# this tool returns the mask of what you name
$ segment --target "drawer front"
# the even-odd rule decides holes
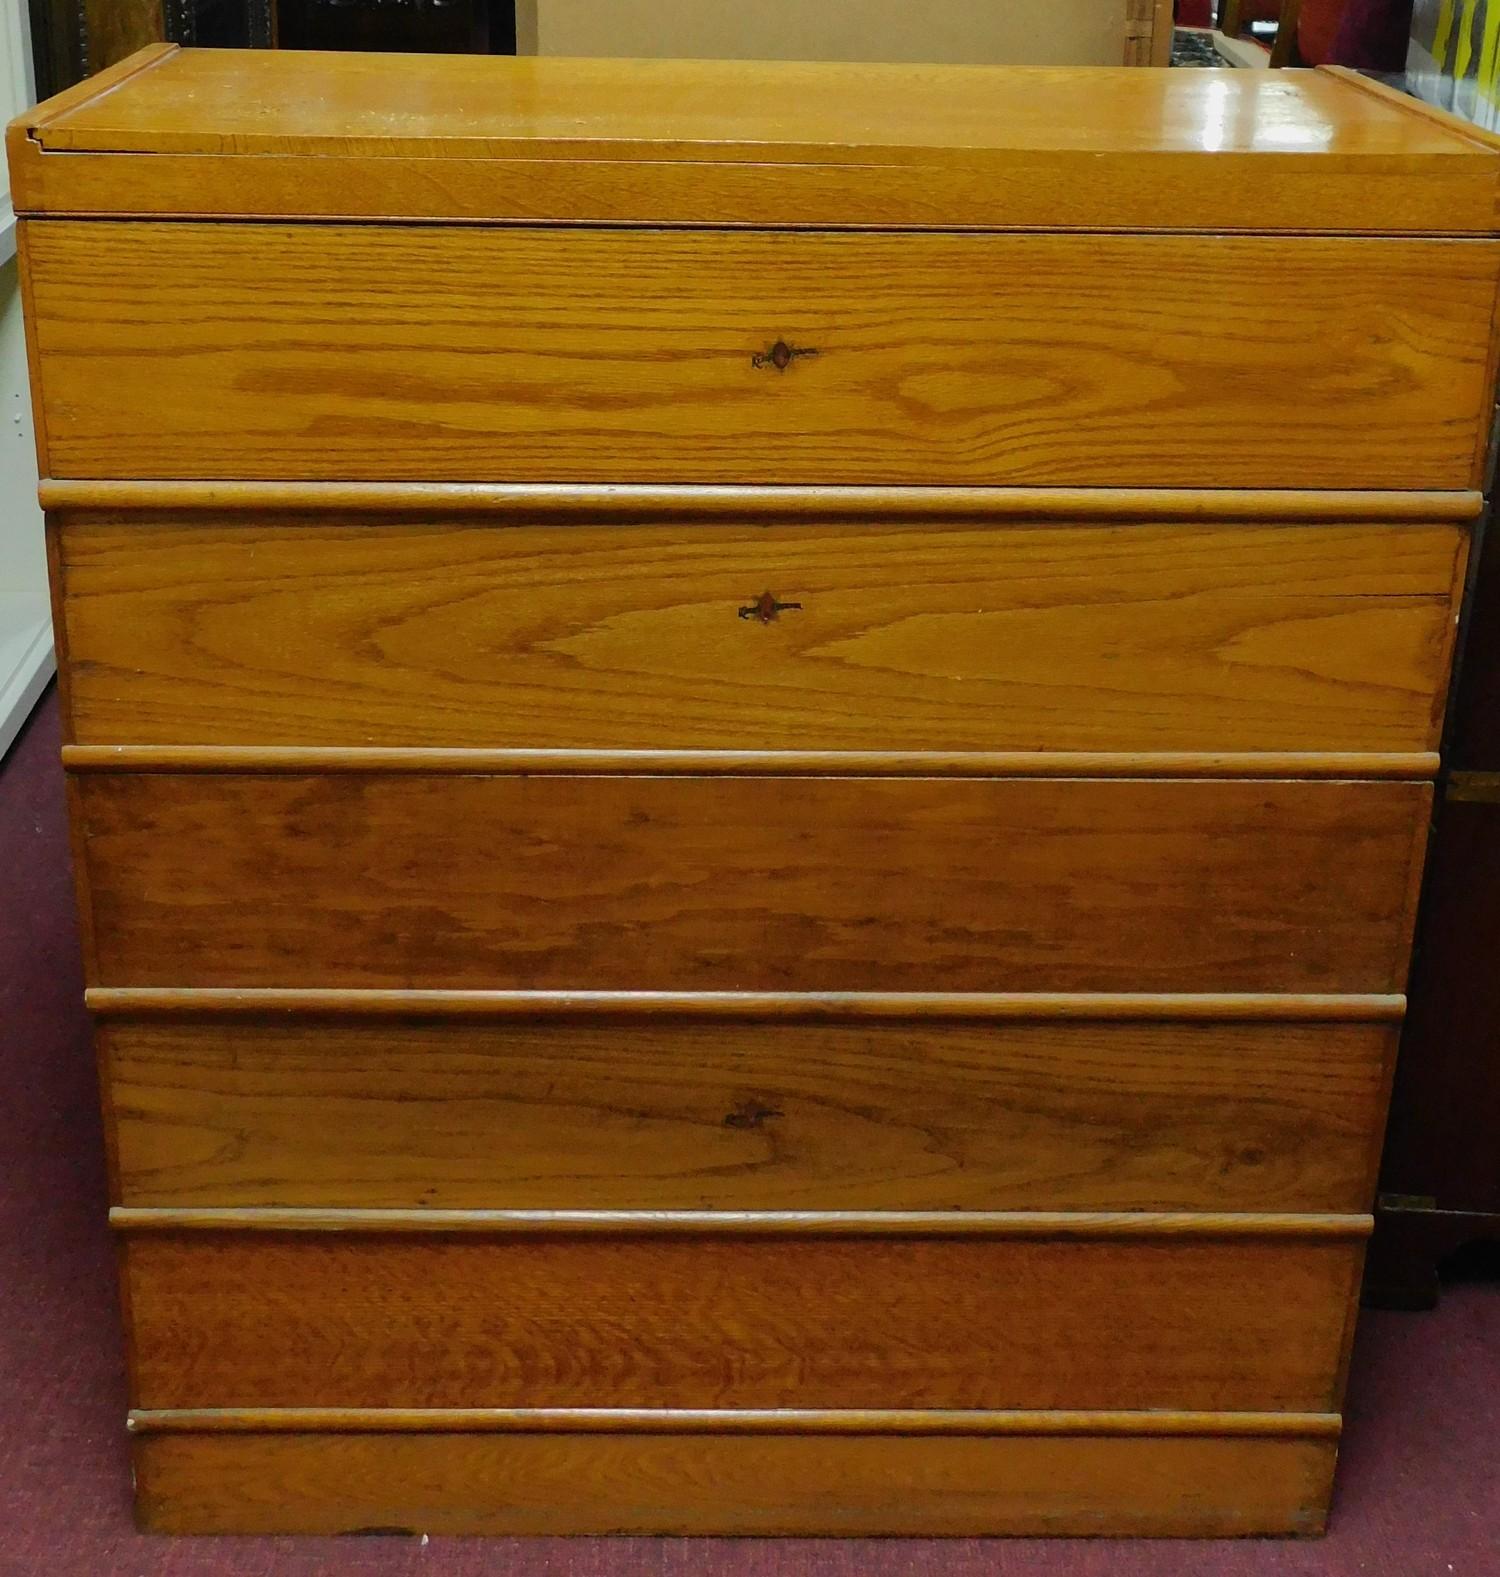
[[[1146,1418],[1140,1437],[833,1434],[714,1435],[699,1432],[381,1433],[137,1434],[133,1448],[140,1524],[155,1533],[347,1533],[387,1527],[442,1534],[1007,1535],[1213,1536],[1317,1533],[1322,1530],[1337,1447],[1332,1439],[1161,1436]]]
[[[788,232],[120,223],[29,221],[26,244],[48,468],[52,477],[474,480],[1458,488],[1472,485],[1488,416],[1487,345],[1500,253],[1489,241],[1229,236]],[[1183,302],[1214,302],[1212,330]],[[1273,284],[1280,307],[1272,319],[1263,306]]]
[[[1393,991],[1405,980],[1414,880],[1431,792],[1417,783],[832,778],[828,779],[86,773],[76,779],[101,985],[871,991]]]
[[[548,1235],[525,1237],[249,1232],[141,1232],[128,1237],[124,1271],[133,1326],[134,1404],[141,1407],[728,1407],[1334,1410],[1343,1327],[1361,1256],[1356,1241],[1243,1238],[1171,1240]]]
[[[400,522],[345,517],[76,516],[58,526],[73,723],[79,742],[623,749],[1423,751],[1435,748],[1467,532],[1452,525],[1037,524],[980,526],[764,523],[508,526],[446,518]]]
[[[1362,1211],[1370,1204],[1375,1133],[1397,1030],[1377,1024],[758,1022],[659,1019],[649,1021],[385,1022],[310,1020],[107,1023],[102,1040],[123,1205],[578,1209],[1006,1210],[1011,1209]]]

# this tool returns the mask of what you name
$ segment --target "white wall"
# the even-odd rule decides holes
[[[0,159],[0,757],[10,745],[52,672],[54,664],[41,514],[36,503],[37,475],[15,251],[15,219],[10,203],[8,179]],[[0,118],[7,121],[33,103],[33,77],[25,0],[0,0]]]

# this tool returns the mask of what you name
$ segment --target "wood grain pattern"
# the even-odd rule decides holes
[[[666,482],[910,483],[1468,488],[1478,430],[1489,417],[1486,337],[1500,254],[1485,242],[1247,237],[798,233],[173,224],[31,222],[28,243],[51,472],[58,476]],[[1176,310],[1185,295],[1247,315],[1210,336]],[[1180,444],[1183,426],[1258,433],[1255,446]],[[779,370],[752,362],[778,339],[819,352]],[[1259,303],[1265,279],[1276,278],[1287,309],[1269,326]]]
[[[229,140],[241,154],[338,150],[350,154],[553,158],[566,166],[598,158],[841,164],[857,160],[927,165],[941,152],[955,162],[1024,163],[1038,153],[1068,149],[1097,156],[1201,153],[1205,120],[1220,121],[1225,166],[1238,154],[1275,154],[1302,139],[1320,148],[1319,161],[1415,157],[1488,169],[1482,133],[1453,119],[1441,122],[1353,91],[1331,74],[1300,74],[1277,83],[1224,77],[1215,81],[1099,68],[1055,67],[1020,71],[907,63],[632,60],[448,56],[422,60],[420,69],[375,55],[231,55],[152,49],[136,58],[146,69],[121,93],[118,74],[91,93],[71,93],[22,116],[45,148],[60,151],[215,153]]]
[[[127,1233],[121,1261],[134,1327],[134,1407],[245,1406],[1135,1408],[1334,1411],[1340,1342],[1362,1255],[1357,1241],[1277,1238],[1080,1239],[736,1234],[730,1221],[719,1234],[481,1236],[243,1232]]]
[[[636,1533],[729,1534],[1066,1534],[1163,1535],[1316,1534],[1323,1527],[1337,1447],[1331,1441],[1274,1439],[869,1437],[787,1436],[310,1433],[299,1435],[147,1435],[133,1442],[140,1524],[157,1533],[345,1533],[384,1528],[438,1534]]]
[[[1472,128],[1434,125],[1408,106],[1377,101],[1330,76],[1045,70],[1003,74],[993,68],[708,62],[603,62],[424,57],[419,69],[373,56],[283,54],[216,58],[192,51],[150,64],[125,92],[96,93],[18,119],[10,140],[17,211],[88,213],[723,224],[1353,230],[1492,232],[1497,166]]]
[[[574,749],[996,751],[1014,750],[1419,751],[1436,747],[1467,534],[1460,526],[1015,525],[1011,527],[781,524],[772,515],[703,527],[613,523],[500,527],[448,517],[397,523],[343,516],[280,520],[126,516],[71,516],[61,523],[75,739],[84,742]],[[743,615],[766,590],[790,607],[769,621]]]
[[[1481,161],[1428,160],[1422,179],[1382,158],[1335,170],[1298,152],[1256,155],[1252,161],[1109,159],[1096,155],[1047,153],[994,175],[966,168],[576,161],[565,170],[536,159],[450,158],[435,172],[431,158],[397,155],[379,161],[333,153],[303,155],[49,153],[23,134],[12,142],[12,188],[18,212],[32,216],[244,221],[311,219],[475,224],[649,224],[658,226],[808,229],[833,225],[882,231],[945,228],[1007,232],[1048,229],[1062,223],[1113,232],[1320,233],[1491,236],[1495,230],[1496,174]]]
[[[1064,991],[1397,991],[1404,977],[1428,789],[1421,784],[860,779],[188,776],[90,773],[78,776],[102,985],[580,989]]]
[[[111,1022],[100,1034],[117,1130],[121,1204],[582,1209],[1196,1210],[1363,1211],[1373,1195],[1367,1134],[1376,1127],[1396,1030],[1378,1026],[1041,1024],[985,1025],[731,1023],[175,1022]]]
[[[69,15],[81,14],[78,25],[87,42],[87,56],[90,69],[126,61],[162,39],[167,20],[164,0],[78,0],[78,11]]]
[[[19,119],[8,132],[67,714],[66,758],[128,1330],[140,1515],[148,1528],[196,1532],[1311,1533],[1326,1509],[1470,525],[1492,409],[1500,275],[1496,141],[1335,73],[1058,72],[461,59],[153,50]],[[1180,311],[1211,299],[1215,333]]]

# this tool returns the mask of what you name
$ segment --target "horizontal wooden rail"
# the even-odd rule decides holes
[[[113,1207],[109,1224],[121,1232],[255,1232],[347,1234],[461,1233],[500,1236],[734,1236],[1070,1238],[1074,1239],[1263,1237],[1355,1239],[1370,1235],[1374,1218],[1356,1214],[1311,1213],[984,1211],[790,1211],[334,1209],[243,1207]]]
[[[737,1020],[844,1020],[889,1019],[1022,1021],[1087,1020],[1327,1021],[1332,1022],[1400,1021],[1406,1000],[1398,994],[942,993],[827,993],[611,991],[487,991],[479,990],[91,987],[85,994],[91,1012],[106,1017],[230,1016],[251,1017],[296,1014],[383,1018],[424,1017],[478,1018],[675,1017]]]
[[[953,1435],[996,1436],[1225,1437],[1337,1438],[1342,1423],[1338,1413],[1200,1412],[1167,1410],[1031,1411],[904,1409],[376,1408],[137,1408],[127,1415],[130,1433],[467,1433]]]
[[[610,519],[705,521],[763,516],[830,521],[1080,519],[1219,521],[1423,521],[1476,519],[1483,508],[1482,493],[1470,490],[1369,490],[906,486],[687,486],[397,482],[135,481],[46,479],[38,492],[46,510],[355,512],[382,514],[478,514],[519,520]]]
[[[1388,779],[1426,781],[1436,774],[1440,757],[1426,752],[1331,753],[1291,752],[951,752],[453,749],[365,747],[119,745],[65,745],[62,752],[64,766],[76,772],[322,774],[327,773],[504,775],[837,776],[1204,778]]]

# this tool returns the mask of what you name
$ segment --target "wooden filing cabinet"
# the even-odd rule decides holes
[[[140,1519],[155,1530],[1308,1533],[1324,1521],[1455,628],[1489,422],[1498,158],[1451,125],[1339,73],[1077,72],[218,54],[161,49],[44,106],[10,129],[68,730],[65,748],[122,1259]]]

